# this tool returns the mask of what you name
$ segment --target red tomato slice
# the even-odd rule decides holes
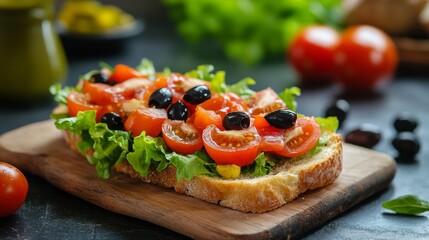
[[[117,64],[114,68],[113,72],[112,73],[109,78],[109,81],[114,83],[118,83],[123,82],[129,79],[134,78],[142,77],[146,77],[147,76],[138,72],[132,68],[126,65],[122,64]]]
[[[142,92],[154,84],[152,82],[145,79],[133,79],[111,86],[106,84],[100,83],[96,83],[85,81],[83,87],[82,91],[86,94],[88,102],[98,105],[106,105],[115,104],[120,102],[126,99],[130,99],[136,97]]]
[[[157,137],[161,133],[162,127],[163,122],[167,119],[167,114],[165,109],[159,109],[151,108],[141,107],[136,110],[131,112],[131,113],[125,122],[124,125],[125,130],[132,132],[132,136],[135,137],[140,135],[142,131],[145,131],[148,136]]]
[[[199,150],[203,147],[203,142],[200,134],[197,130],[192,124],[181,121],[173,120],[175,121],[169,120],[165,120],[162,126],[162,132],[163,138],[167,146],[174,151],[183,154],[190,154],[195,152]]]
[[[255,127],[251,127],[244,130],[239,130],[221,131],[215,125],[211,125],[203,131],[203,142],[206,150],[209,155],[217,164],[221,165],[234,164],[240,166],[244,166],[252,164],[259,152],[260,137]]]
[[[72,91],[67,97],[67,105],[69,113],[71,117],[77,116],[77,113],[81,111],[96,110],[96,121],[98,122],[100,121],[101,117],[106,111],[104,107],[99,105],[95,105],[88,103],[85,99],[85,98],[84,94]]]
[[[193,125],[194,123],[195,127],[201,130],[205,129],[206,127],[210,125],[214,125],[219,128],[223,130],[222,123],[222,117],[214,111],[212,110],[207,110],[200,106],[197,106],[194,116],[193,121]]]
[[[271,152],[282,151],[284,148],[285,143],[284,142],[284,130],[269,126],[268,127],[264,127],[260,129],[258,129],[258,132],[261,137],[260,150],[266,152]]]
[[[251,116],[253,117],[253,126],[255,126],[258,130],[265,128],[270,127],[270,125],[266,120],[264,116],[266,115],[265,113],[261,113],[261,114]]]
[[[257,92],[246,100],[247,104],[249,107],[252,115],[257,115],[261,113],[268,113],[277,110],[286,108],[286,106],[284,102],[280,99],[276,92],[275,92],[270,88],[268,88]]]
[[[82,92],[86,94],[87,97],[87,101],[93,104],[100,105],[108,105],[118,101],[117,96],[114,95],[112,91],[108,91],[112,88],[109,85],[101,83],[93,83],[88,81],[84,81]]]
[[[276,154],[287,157],[295,157],[303,154],[311,150],[317,143],[321,134],[320,127],[313,117],[299,117],[296,122],[295,126],[289,129],[284,130],[284,146],[283,150],[273,152]]]

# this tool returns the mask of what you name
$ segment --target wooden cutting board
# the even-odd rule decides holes
[[[295,238],[321,225],[376,192],[386,188],[394,177],[396,166],[391,157],[381,153],[347,144],[344,145],[344,157],[343,172],[334,184],[324,188],[308,192],[280,208],[263,214],[246,214],[203,201],[166,189],[139,182],[119,173],[113,173],[110,179],[106,180],[99,179],[95,170],[85,159],[70,150],[62,139],[61,132],[55,129],[53,122],[49,120],[22,127],[4,134],[0,138],[0,161],[6,161],[25,171],[38,175],[57,187],[63,190],[111,211],[145,220],[183,234],[193,238],[206,239],[242,239]]]

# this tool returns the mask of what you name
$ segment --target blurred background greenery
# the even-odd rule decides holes
[[[284,53],[293,36],[304,26],[318,23],[325,24],[338,28],[342,26],[341,0],[280,0],[276,1],[256,0],[221,1],[215,0],[170,0],[148,1],[112,1],[107,0],[99,2],[108,5],[114,5],[135,17],[144,19],[148,24],[153,24],[169,22],[174,24],[180,35],[191,44],[197,44],[205,40],[213,41],[222,48],[226,57],[237,60],[246,64],[253,64],[258,63],[272,56],[278,56]],[[58,3],[59,8],[64,7],[64,0]],[[85,10],[80,6],[81,11]]]

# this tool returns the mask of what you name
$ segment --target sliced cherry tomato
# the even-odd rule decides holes
[[[163,138],[167,146],[174,151],[180,153],[185,154],[190,154],[195,152],[199,150],[203,147],[203,142],[200,134],[197,130],[192,124],[183,122],[184,121],[179,121],[165,120],[162,126],[162,132]]]
[[[219,128],[223,130],[222,121],[222,116],[217,113],[213,110],[208,110],[204,108],[201,106],[197,106],[197,107],[194,114],[193,115],[193,123],[198,129],[202,130],[206,128],[206,127],[210,125],[214,125]]]
[[[78,112],[82,111],[95,110],[96,110],[96,121],[99,122],[101,118],[101,117],[106,111],[105,107],[98,105],[94,105],[89,103],[85,100],[85,96],[84,94],[73,91],[72,90],[67,97],[67,104],[69,115],[72,117],[77,116]]]
[[[211,125],[203,131],[203,140],[205,149],[209,155],[217,164],[221,165],[234,164],[240,166],[244,166],[252,164],[259,152],[260,137],[255,127],[251,127],[244,130],[237,130],[221,131],[215,125]]]
[[[340,38],[338,33],[332,28],[328,26],[318,25],[313,26],[309,26],[300,31],[293,40],[289,48],[288,58],[293,67],[300,76],[302,80],[308,81],[313,83],[326,81],[330,79],[334,70],[333,57]]]
[[[123,82],[127,80],[132,78],[145,77],[145,75],[138,72],[132,68],[126,65],[122,64],[117,64],[114,68],[113,72],[112,73],[109,78],[109,81],[113,83],[118,83]]]
[[[261,113],[266,113],[271,112],[277,110],[286,108],[286,106],[284,102],[280,99],[276,92],[275,92],[270,88],[268,88],[257,92],[253,95],[247,99],[247,104],[250,109],[252,115],[257,115]]]
[[[272,152],[281,151],[284,149],[285,141],[284,143],[285,138],[284,136],[285,130],[284,130],[269,126],[258,129],[258,132],[261,137],[260,150],[266,152]]]
[[[270,125],[266,120],[264,116],[267,114],[262,113],[260,114],[251,116],[253,117],[253,126],[254,126],[259,130],[268,127],[270,127]]]
[[[398,60],[398,54],[395,46],[391,38],[380,30],[371,26],[360,25],[348,28],[344,31],[334,57],[335,70],[334,73],[334,79],[343,86],[346,90],[355,90],[360,91],[373,89],[378,87],[390,79],[395,72]]]
[[[161,133],[162,127],[163,122],[167,119],[167,114],[165,109],[160,109],[141,107],[136,110],[131,112],[124,124],[125,130],[132,132],[132,136],[135,137],[139,135],[144,130],[148,136],[157,137]]]
[[[0,217],[5,217],[10,215],[16,212],[21,206],[24,202],[26,198],[28,191],[28,183],[26,178],[22,172],[14,166],[4,162],[0,162]]]
[[[101,83],[95,83],[88,81],[84,82],[82,91],[86,94],[88,102],[98,105],[109,105],[118,103],[126,99],[130,99],[136,97],[146,89],[147,89],[154,84],[152,82],[145,79],[133,79],[111,86]]]
[[[311,150],[317,143],[321,134],[319,125],[313,117],[299,117],[296,122],[295,126],[291,128],[284,130],[283,140],[284,142],[284,146],[283,150],[273,152],[279,155],[287,157],[295,157],[303,154]]]
[[[121,95],[115,99],[123,100],[121,99],[128,99],[137,98],[146,91],[153,86],[153,82],[149,81],[148,79],[142,78],[134,78],[136,79],[131,79],[115,85],[113,86],[112,87],[110,91],[117,95]]]
[[[93,83],[88,81],[84,81],[82,92],[86,94],[88,102],[97,105],[108,105],[118,101],[117,96],[111,90],[111,86],[101,83]]]

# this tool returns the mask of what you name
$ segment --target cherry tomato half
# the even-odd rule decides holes
[[[88,81],[84,81],[82,92],[86,94],[88,102],[98,105],[109,105],[118,103],[124,100],[133,98],[153,85],[153,83],[146,79],[137,78],[135,79],[131,79],[117,84],[113,86],[101,83],[95,83]]]
[[[289,48],[289,53],[288,58],[293,67],[303,80],[307,80],[313,82],[322,82],[330,79],[333,71],[333,56],[340,39],[339,35],[335,30],[328,26],[318,25],[313,26],[309,26],[305,28],[300,32],[297,35],[293,40]]]
[[[123,82],[129,79],[134,78],[141,77],[145,77],[145,75],[138,72],[129,66],[122,64],[116,64],[113,71],[109,78],[109,81],[113,83],[118,83]]]
[[[266,113],[271,112],[277,110],[286,108],[286,106],[284,102],[280,99],[276,92],[270,88],[268,88],[257,92],[251,96],[246,100],[246,102],[251,111],[252,115],[257,115],[261,113]]]
[[[142,131],[145,131],[148,136],[156,137],[160,134],[162,130],[162,126],[163,122],[167,119],[167,114],[165,109],[159,109],[153,108],[141,107],[136,110],[132,111],[125,122],[124,125],[125,130],[132,132],[133,137],[139,136]]]
[[[5,217],[10,215],[16,212],[21,206],[24,202],[26,198],[28,191],[28,183],[26,178],[19,169],[7,163],[0,162],[0,217]]]
[[[396,69],[398,58],[398,54],[394,44],[390,37],[376,28],[364,25],[348,27],[343,33],[341,40],[336,50],[334,58],[334,63],[335,71],[333,76],[334,80],[341,84],[345,89],[352,90],[367,90],[375,88],[389,80],[394,73]]]
[[[183,122],[184,121],[178,121],[166,120],[162,126],[162,132],[163,138],[167,146],[174,151],[180,153],[185,154],[190,154],[195,152],[199,150],[203,147],[203,142],[200,134],[197,130],[192,124]]]
[[[203,132],[203,142],[206,150],[209,155],[217,164],[221,165],[234,164],[240,166],[244,166],[252,164],[259,152],[260,137],[255,127],[251,127],[244,130],[236,130],[222,131],[213,125],[209,125]]]
[[[296,122],[295,126],[291,128],[285,130],[281,137],[284,144],[283,150],[273,152],[279,155],[287,157],[295,157],[303,154],[311,150],[317,143],[320,137],[321,133],[319,125],[313,117],[299,117]]]
[[[85,100],[85,96],[84,94],[73,91],[68,94],[67,99],[67,105],[70,117],[74,117],[78,115],[76,114],[81,111],[96,110],[96,121],[99,122],[101,118],[101,117],[106,111],[106,110],[103,106],[90,104]]]

